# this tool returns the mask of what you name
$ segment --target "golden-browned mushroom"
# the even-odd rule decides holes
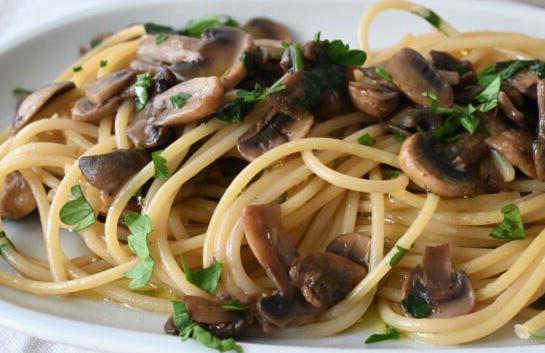
[[[48,103],[60,95],[76,87],[73,82],[67,81],[69,82],[62,82],[45,85],[45,86],[29,94],[20,104],[13,122],[11,130],[11,134],[15,134],[35,118],[41,109]]]
[[[120,105],[122,101],[121,97],[113,97],[109,99],[103,103],[97,103],[97,104],[90,102],[88,98],[82,97],[75,103],[71,110],[71,117],[73,120],[80,121],[96,123],[100,122],[101,119],[109,115],[114,113]]]
[[[87,99],[92,103],[97,104],[103,103],[130,85],[133,81],[135,77],[135,73],[131,70],[121,70],[103,76],[93,82],[86,87],[85,91]]]
[[[523,173],[532,178],[536,178],[537,176],[533,159],[532,146],[533,136],[529,131],[520,129],[509,129],[498,135],[487,138],[485,141],[489,146],[499,152],[510,164],[519,168]]]
[[[249,32],[255,39],[271,39],[290,43],[293,40],[288,28],[284,25],[270,19],[262,17],[253,18],[248,21],[243,28]]]
[[[358,233],[346,233],[338,236],[329,243],[326,248],[326,252],[327,252],[343,256],[358,264],[368,269],[370,238]]]
[[[36,209],[36,203],[30,187],[20,172],[15,171],[6,175],[1,196],[1,215],[3,219],[19,219],[24,217]]]
[[[442,107],[450,107],[454,101],[454,96],[452,88],[448,83],[426,59],[415,50],[408,48],[404,48],[394,54],[386,64],[385,69],[390,74],[395,85],[412,101],[420,105],[429,106],[432,102],[431,98],[424,96],[423,93],[427,91],[433,92],[437,98],[438,105]]]
[[[458,316],[470,313],[473,309],[475,305],[475,294],[468,276],[462,271],[455,271],[452,267],[449,251],[449,244],[445,244],[438,246],[427,246],[424,251],[422,268],[419,264],[405,280],[402,286],[402,295],[405,300],[410,296],[421,298],[430,306],[431,312],[428,318],[445,318]]]
[[[244,158],[251,161],[273,148],[287,142],[305,137],[310,130],[314,121],[312,114],[307,113],[298,118],[294,118],[272,110],[263,118],[242,135],[240,137],[237,143],[237,148]]]
[[[355,81],[349,83],[349,91],[351,99],[354,105],[357,108],[370,116],[377,118],[382,118],[390,114],[397,107],[399,99],[399,94],[385,87],[379,86],[372,86],[363,82],[353,82]]]
[[[502,111],[507,117],[513,121],[518,122],[522,122],[524,119],[524,114],[519,110],[515,106],[508,95],[504,91],[500,91],[498,95],[498,105]]]

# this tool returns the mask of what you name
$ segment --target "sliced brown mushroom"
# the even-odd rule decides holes
[[[45,86],[29,94],[20,104],[13,122],[11,130],[11,134],[15,134],[35,118],[41,109],[55,98],[62,94],[75,88],[75,84],[69,81],[67,82],[62,82],[45,85]]]
[[[309,112],[299,118],[295,118],[276,112],[273,110],[262,120],[258,122],[243,134],[240,137],[237,143],[237,148],[244,158],[251,161],[273,148],[287,142],[305,137],[310,130],[314,121],[313,117]]]
[[[519,72],[508,79],[508,82],[515,87],[515,88],[528,97],[534,100],[537,98],[537,91],[536,93],[537,88],[538,78],[534,71],[530,69],[524,69]]]
[[[121,97],[113,97],[102,103],[95,104],[90,101],[86,97],[82,97],[75,103],[71,110],[71,117],[73,120],[80,121],[98,123],[103,118],[109,115],[114,113],[120,105],[122,101]]]
[[[439,74],[449,85],[454,86],[459,85],[460,81],[461,78],[459,73],[455,71],[436,70]]]
[[[348,233],[340,235],[329,243],[326,248],[326,252],[327,252],[343,256],[360,265],[368,269],[369,267],[369,251],[370,241],[369,237],[363,235],[358,233]]]
[[[417,133],[404,140],[398,158],[402,171],[413,181],[422,188],[429,190],[438,195],[448,197],[462,197],[475,195],[477,191],[477,182],[468,173],[460,171],[451,166],[440,154],[435,151],[434,146],[435,141],[430,133]]]
[[[456,141],[449,144],[443,149],[442,154],[447,161],[459,171],[467,171],[489,152],[489,148],[484,141],[484,136],[479,130],[473,134],[466,133],[462,133]]]
[[[384,128],[393,133],[400,133],[406,136],[410,136],[411,131],[415,131],[418,125],[419,126],[427,130],[434,130],[440,127],[444,120],[439,116],[435,114],[429,109],[422,107],[409,105],[402,108],[390,118],[384,122]]]
[[[504,91],[500,91],[498,95],[498,104],[503,113],[511,120],[517,122],[522,122],[524,119],[524,114],[519,110],[515,106],[508,95]]]
[[[1,215],[3,219],[19,219],[24,217],[36,209],[37,206],[31,189],[26,180],[19,171],[13,171],[5,176],[1,197]]]
[[[448,83],[426,59],[415,50],[408,48],[404,48],[394,54],[386,64],[385,69],[392,77],[394,83],[411,100],[419,105],[429,106],[432,102],[431,98],[423,96],[423,93],[427,91],[433,92],[437,98],[438,105],[444,107],[449,107],[453,104],[454,98],[453,92],[451,87]]]
[[[88,85],[85,90],[87,99],[92,103],[96,104],[103,103],[131,84],[136,74],[131,70],[121,70],[105,75]]]
[[[371,86],[363,82],[349,82],[349,91],[352,102],[358,109],[375,118],[381,118],[385,117],[395,110],[398,104],[400,94],[385,87],[379,86]]]
[[[284,25],[270,19],[262,17],[253,18],[248,21],[243,28],[247,31],[256,39],[270,39],[287,42],[292,42],[292,37],[290,33],[288,28]]]
[[[491,155],[489,155],[479,161],[478,170],[479,177],[487,184],[494,189],[501,190],[509,190],[508,185],[504,178],[504,177],[493,160]]]
[[[518,167],[523,173],[532,178],[537,178],[536,171],[533,159],[532,146],[532,142],[534,139],[531,133],[528,131],[520,129],[509,129],[498,135],[487,138],[485,141],[490,147],[496,150],[503,155],[508,162],[514,166]]]
[[[462,61],[447,52],[431,50],[429,53],[429,61],[432,66],[439,70],[463,73],[465,72],[472,71],[472,66],[470,61],[466,60]]]
[[[216,77],[199,77],[181,83],[171,88],[154,98],[153,103],[153,109],[161,112],[154,121],[154,125],[163,125],[167,126],[180,125],[206,117],[216,111],[220,103],[224,91],[220,80]],[[171,99],[180,94],[188,94],[189,96],[180,107],[175,107]]]
[[[83,175],[89,183],[98,189],[108,192],[112,192],[117,190],[132,176],[142,169],[150,160],[148,153],[142,150],[130,149],[121,149],[110,153],[90,156],[84,156],[79,159],[79,167]]]
[[[540,79],[537,85],[537,92],[538,114],[538,138],[534,141],[532,146],[533,152],[533,158],[536,170],[536,174],[538,179],[545,182],[545,79]]]
[[[137,59],[142,60],[142,59],[153,62],[173,64],[179,62],[189,63],[192,62],[200,62],[205,59],[201,52],[205,44],[201,39],[178,35],[170,35],[160,43],[156,43],[156,39],[152,36],[145,39],[139,44],[136,53]]]
[[[314,252],[298,256],[292,263],[290,270],[290,278],[293,284],[300,289],[306,300],[314,306],[320,308],[328,308],[338,303],[345,298],[348,294],[367,274],[366,268],[342,256],[331,253],[324,253]]]
[[[449,244],[437,246],[428,246],[424,249],[422,268],[419,264],[406,279],[402,287],[402,295],[405,300],[410,295],[424,299],[430,306],[432,312],[429,318],[445,318],[458,316],[470,313],[473,309],[475,305],[475,294],[469,277],[462,271],[455,271],[452,267],[449,250]]]
[[[264,296],[258,301],[257,308],[259,315],[267,322],[279,327],[295,326],[303,325],[314,321],[318,315],[324,312],[325,308],[317,308],[306,301],[298,292],[295,296],[290,296],[280,293],[279,293],[268,296]]]

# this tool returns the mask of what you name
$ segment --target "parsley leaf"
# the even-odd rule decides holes
[[[393,179],[398,177],[399,176],[399,172],[398,171],[390,170],[386,170],[384,173],[384,178],[387,179]]]
[[[255,66],[256,65],[255,60],[256,62],[256,57],[252,54],[248,52],[243,52],[239,58],[239,61],[243,63],[244,66],[247,71],[252,70]]]
[[[232,300],[229,304],[225,305],[222,306],[223,309],[227,311],[244,311],[248,309],[248,307],[244,304],[242,303],[238,300]]]
[[[201,35],[207,28],[215,26],[225,26],[238,27],[239,25],[237,21],[230,17],[225,15],[208,15],[200,18],[201,19],[193,20],[189,21],[185,29],[186,34],[193,37],[197,37]]]
[[[152,161],[154,166],[155,174],[155,178],[159,180],[166,180],[168,177],[169,173],[168,169],[166,165],[166,159],[164,158],[160,155],[163,151],[164,150],[158,150],[151,153]]]
[[[372,146],[376,143],[375,139],[370,136],[369,133],[366,133],[358,138],[358,143],[362,145],[368,146]]]
[[[498,239],[525,239],[525,233],[524,228],[521,217],[520,210],[516,204],[511,203],[502,207],[501,211],[504,215],[503,221],[495,228],[494,228],[490,234],[491,237]]]
[[[170,97],[170,101],[173,108],[178,109],[184,106],[186,102],[191,96],[191,94],[183,92],[179,93]]]
[[[73,72],[78,72],[82,70],[82,66],[78,65],[79,66],[75,66],[72,68]]]
[[[14,96],[19,97],[21,97],[29,94],[33,92],[27,89],[19,88],[20,87],[16,88],[12,91]]]
[[[294,71],[302,71],[304,68],[303,56],[300,45],[299,44],[295,44],[290,46],[290,53]]]
[[[340,65],[347,66],[359,66],[363,65],[365,61],[367,56],[365,52],[360,50],[354,49],[350,49],[348,44],[343,43],[341,40],[337,40],[329,41],[325,40],[325,50],[330,59],[334,62]]]
[[[396,248],[398,252],[392,256],[389,263],[391,267],[392,267],[396,266],[403,257],[407,254],[408,250],[398,245],[396,245]]]
[[[148,91],[151,87],[152,83],[150,74],[146,73],[147,74],[137,74],[137,80],[135,85],[136,107],[136,111],[137,113],[143,110],[147,103],[149,98],[149,91]]]
[[[476,100],[481,103],[483,103],[479,108],[480,111],[485,112],[493,109],[497,106],[498,102],[498,95],[500,91],[501,87],[501,77],[499,74],[478,96],[477,94]]]
[[[404,141],[405,140],[405,136],[401,134],[395,134],[394,137],[395,141],[400,142],[400,143]]]
[[[126,272],[124,274],[125,277],[132,279],[128,287],[132,289],[144,286],[148,284],[153,272],[154,261],[150,254],[147,242],[147,235],[152,232],[150,220],[148,216],[132,212],[125,216],[124,221],[131,233],[128,238],[128,244],[130,248],[137,256],[141,260],[136,265]]]
[[[86,199],[79,185],[75,185],[71,187],[71,193],[75,199],[64,204],[60,211],[60,218],[63,223],[69,225],[75,225],[71,230],[77,232],[91,226],[96,221],[96,217],[92,208]]]
[[[319,31],[315,33],[313,37],[313,41],[315,42],[319,42],[320,40],[321,35],[321,31]]]
[[[223,352],[233,350],[239,353],[243,352],[242,347],[237,344],[233,338],[221,339],[213,335],[197,324],[191,319],[188,311],[184,303],[179,301],[173,301],[173,321],[179,332],[179,334],[183,341],[191,338],[210,348]]]
[[[386,325],[386,333],[382,334],[374,334],[370,336],[366,339],[365,344],[368,344],[380,342],[388,340],[396,340],[400,338],[400,332],[395,328],[389,325]]]
[[[192,272],[181,256],[182,267],[187,281],[195,285],[210,294],[215,294],[222,270],[223,265],[221,263],[217,262],[213,264],[208,267],[195,272]]]
[[[157,34],[183,34],[171,27],[157,24],[152,22],[148,22],[144,24],[144,29],[146,34],[154,35]]]
[[[409,294],[405,300],[404,298],[401,302],[402,306],[408,314],[415,318],[425,318],[429,316],[432,311],[430,306],[425,299],[413,294]]]
[[[480,120],[478,117],[474,115],[476,108],[472,106],[474,105],[469,104],[463,111],[462,113],[462,117],[460,119],[460,123],[471,135],[475,133],[480,122]]]
[[[100,63],[100,67],[106,67],[108,62],[107,60],[101,60]]]
[[[155,43],[158,44],[159,44],[166,40],[169,36],[169,34],[164,33],[160,33],[156,35],[155,39]]]
[[[380,77],[385,80],[389,82],[392,82],[392,76],[386,72],[383,68],[377,66],[376,68],[375,66],[375,73]]]

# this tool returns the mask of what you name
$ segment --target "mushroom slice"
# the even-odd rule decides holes
[[[532,146],[533,154],[533,159],[536,171],[537,180],[538,179],[541,181],[545,181],[545,139],[538,139],[533,142]]]
[[[36,203],[31,189],[26,180],[19,171],[15,171],[6,175],[1,195],[1,215],[3,219],[19,219],[24,217],[36,209]]]
[[[423,107],[413,106],[406,106],[401,109],[392,117],[385,122],[384,128],[394,133],[400,133],[400,129],[406,131],[410,130],[414,131],[419,126],[432,131],[438,128],[442,125],[442,118],[438,115],[434,114],[431,110]]]
[[[405,300],[409,295],[412,295],[424,299],[430,306],[432,313],[428,318],[444,318],[453,317],[470,313],[473,309],[475,305],[475,294],[468,276],[462,271],[455,271],[453,270],[449,252],[449,244],[444,244],[439,246],[427,246],[424,251],[422,268],[419,264],[405,280],[402,286],[402,296]]]
[[[232,27],[223,27],[222,26],[209,28],[203,32],[201,43],[196,54],[198,54],[194,59],[190,60],[185,59],[166,61],[174,63],[171,67],[172,70],[187,79],[198,77],[215,76],[219,77],[223,86],[227,90],[231,89],[243,79],[247,72],[242,61],[239,60],[243,53],[253,51],[254,45],[251,36],[247,33],[240,29]]]
[[[537,91],[536,93],[537,88],[538,78],[534,71],[530,69],[524,69],[519,72],[508,79],[508,82],[515,87],[515,88],[528,97],[535,100],[537,97]]]
[[[346,233],[338,236],[329,243],[326,248],[326,252],[336,254],[347,258],[363,267],[368,268],[370,238],[359,233]]]
[[[504,91],[500,91],[498,95],[498,104],[503,113],[511,120],[517,122],[522,122],[524,119],[524,114],[516,108],[508,95]]]
[[[268,275],[274,282],[279,291],[284,294],[289,296],[293,295],[295,289],[291,284],[288,273],[292,262],[298,255],[298,253],[291,241],[288,234],[284,228],[281,217],[280,206],[276,204],[264,204],[262,205],[250,205],[245,207],[242,212],[242,217],[246,238],[251,249],[258,261],[265,269]]]
[[[442,152],[448,162],[458,170],[463,171],[468,171],[470,167],[474,165],[490,151],[484,140],[484,136],[479,130],[476,133],[472,135],[467,132],[460,135],[460,137],[454,142],[447,145]]]
[[[136,74],[131,70],[121,70],[105,75],[88,85],[85,91],[86,92],[86,96],[91,103],[98,104],[104,102],[131,84]]]
[[[538,114],[538,138],[545,139],[545,79],[541,79],[537,86],[537,94]]]
[[[470,61],[466,60],[462,61],[448,53],[449,52],[431,50],[429,53],[429,61],[432,66],[439,70],[448,71],[452,71],[460,73],[472,71],[472,66]]]
[[[144,59],[149,62],[151,61],[161,63],[173,64],[179,62],[183,62],[187,63],[192,62],[199,62],[205,60],[201,52],[205,43],[198,39],[185,36],[171,34],[164,40],[160,44],[156,43],[156,39],[152,36],[145,39],[139,44],[136,53],[137,59]]]
[[[96,104],[91,102],[88,98],[82,97],[75,103],[71,110],[71,116],[72,120],[79,121],[98,123],[101,119],[109,115],[114,113],[120,105],[122,101],[121,97],[114,97],[109,99],[103,103]]]
[[[257,313],[267,322],[269,322],[278,327],[297,326],[312,322],[316,319],[317,316],[325,311],[325,308],[317,308],[309,303],[298,293],[292,296],[287,295],[280,293],[263,297],[259,299],[257,306]]]
[[[216,77],[199,77],[181,83],[171,88],[154,98],[153,103],[154,110],[159,111],[163,110],[153,123],[156,125],[163,125],[167,126],[180,125],[206,117],[216,111],[220,103],[224,91],[220,80]],[[174,107],[171,98],[181,94],[188,94],[190,95],[180,107]]]
[[[398,158],[402,171],[414,182],[421,187],[438,195],[448,197],[462,197],[475,195],[477,190],[477,183],[468,173],[457,170],[447,163],[434,149],[434,140],[431,134],[427,133],[417,133],[404,140]]]
[[[60,95],[76,87],[73,82],[68,81],[66,82],[62,82],[49,84],[29,94],[20,104],[12,125],[11,133],[15,134],[35,118],[39,111],[48,103]]]
[[[237,149],[247,161],[251,161],[267,151],[287,142],[305,137],[310,130],[314,121],[312,114],[308,113],[299,118],[295,118],[276,112],[273,109],[264,119],[258,122],[238,138]]]
[[[253,18],[248,21],[243,28],[243,29],[247,31],[256,39],[271,39],[286,42],[292,42],[292,37],[287,27],[284,25],[267,18],[261,17]]]
[[[150,158],[148,154],[144,150],[128,149],[122,149],[105,154],[90,156],[84,156],[79,158],[79,167],[83,175],[89,183],[98,189],[108,192],[112,192],[118,190],[128,179],[139,171],[149,162]]]
[[[532,146],[533,137],[531,133],[525,130],[519,129],[509,129],[496,136],[490,137],[485,140],[488,145],[503,155],[508,162],[517,167],[525,174],[530,177],[535,179],[537,177],[536,170],[533,159]]]
[[[342,256],[331,253],[325,253],[316,252],[298,256],[292,263],[289,274],[293,285],[299,288],[301,292],[307,301],[314,306],[320,308],[328,308],[342,301],[348,294],[367,274],[366,269],[354,262]]]
[[[352,102],[358,109],[375,118],[382,118],[390,114],[397,107],[399,99],[399,94],[396,92],[383,87],[371,87],[362,82],[349,82],[349,91]]]
[[[430,91],[436,94],[438,105],[444,107],[449,107],[453,104],[454,98],[453,90],[446,80],[427,62],[425,58],[416,51],[409,48],[405,48],[395,53],[386,64],[385,70],[392,76],[393,81],[410,100],[420,105],[429,106],[432,102],[431,98],[423,96],[423,92]]]

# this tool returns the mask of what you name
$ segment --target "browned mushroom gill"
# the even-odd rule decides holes
[[[331,15],[317,29],[310,26],[318,5],[309,2],[301,15],[291,3],[278,18],[269,18],[266,5],[253,17],[245,18],[236,6],[215,2],[217,13],[195,18],[189,6],[173,5],[176,26],[148,22],[146,18],[113,34],[109,28],[88,28],[92,43],[83,43],[83,54],[52,82],[40,82],[25,74],[19,82],[1,82],[26,86],[15,91],[11,126],[0,137],[0,213],[5,223],[0,232],[0,255],[18,274],[0,272],[0,286],[46,296],[87,296],[90,291],[114,303],[164,314],[164,331],[224,351],[242,349],[238,340],[268,340],[271,336],[305,338],[356,332],[358,345],[389,339],[414,339],[436,345],[452,345],[484,339],[495,340],[497,332],[509,332],[511,319],[517,322],[516,334],[523,338],[539,337],[545,328],[545,317],[540,306],[545,294],[545,40],[516,33],[487,31],[477,19],[472,24],[479,32],[459,32],[437,11],[406,2],[377,2],[370,5],[355,36],[336,37],[331,25],[344,20],[339,28],[352,30],[350,21]],[[366,42],[375,15],[387,9],[405,10],[436,27],[431,33],[406,35],[400,44],[382,49]],[[37,70],[51,66],[40,53],[25,59]],[[379,331],[372,321],[375,310],[388,328]],[[410,22],[390,23],[387,16],[375,18],[391,29]],[[80,243],[82,250],[75,258],[70,243]],[[336,351],[353,340],[332,341]],[[110,310],[96,312],[107,321]],[[467,18],[483,13],[469,10]]]

